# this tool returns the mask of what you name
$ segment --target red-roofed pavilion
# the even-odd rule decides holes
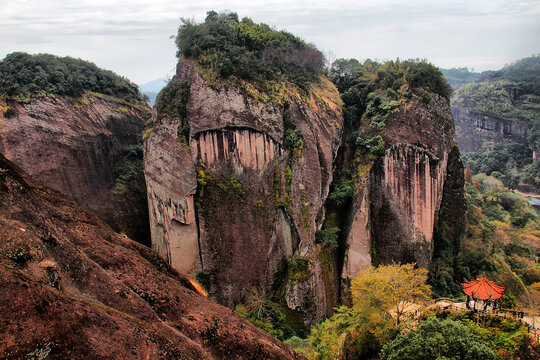
[[[490,281],[483,275],[479,278],[473,281],[465,282],[462,286],[464,293],[476,299],[483,300],[496,300],[500,298],[504,295],[506,286],[499,286]]]

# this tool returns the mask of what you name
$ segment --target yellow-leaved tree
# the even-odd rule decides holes
[[[311,348],[306,348],[306,344],[302,344],[304,348],[294,348],[304,354],[309,359],[365,358],[375,358],[383,345],[394,337],[403,329],[413,324],[409,321],[425,303],[431,299],[431,288],[426,283],[428,274],[428,270],[415,268],[415,264],[394,264],[367,268],[352,281],[351,291],[353,307],[342,306],[337,309],[335,315],[312,328],[310,338]]]
[[[398,264],[386,265],[382,265],[376,268],[371,267],[359,274],[359,276],[352,280],[351,290],[354,310],[366,314],[371,314],[382,317],[393,322],[395,325],[399,325],[405,313],[413,314],[418,308],[431,298],[431,288],[426,283],[428,275],[428,270],[420,268],[416,268],[414,263],[402,265]]]

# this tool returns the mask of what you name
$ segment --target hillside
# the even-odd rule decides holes
[[[96,217],[78,207],[73,201],[30,178],[0,154],[0,285],[2,289],[0,296],[0,334],[1,338],[0,359],[38,358],[57,359],[77,358],[92,359],[292,359],[300,358],[278,341],[237,316],[230,310],[215,304],[196,292],[188,280],[169,267],[151,250],[116,233]]]
[[[464,228],[463,171],[455,141],[453,123],[449,105],[450,87],[435,67],[423,61],[398,61],[381,64],[371,61],[341,60],[335,63],[328,80],[324,73],[319,51],[293,35],[230,13],[209,13],[204,22],[197,24],[186,20],[180,27],[177,38],[178,62],[176,75],[158,95],[155,108],[157,117],[145,136],[145,175],[148,188],[153,248],[176,270],[199,278],[213,299],[238,311],[251,320],[274,327],[275,333],[286,338],[298,332],[297,322],[314,323],[331,314],[335,306],[347,300],[350,281],[357,273],[373,264],[388,264],[394,262],[415,262],[428,269],[441,235],[448,241],[444,246],[458,249]],[[253,298],[270,305],[269,316],[253,311]]]
[[[513,188],[519,187],[526,192],[537,192],[540,185],[540,165],[535,157],[540,145],[540,89],[538,85],[540,78],[540,57],[534,56],[517,61],[517,62],[497,71],[483,73],[478,80],[462,85],[452,96],[452,110],[456,123],[457,139],[464,156],[465,165],[470,166],[473,173],[483,173],[497,177],[507,186]]]
[[[46,54],[34,55],[13,52],[0,63],[0,72],[3,76],[0,86],[0,152],[31,175],[53,188],[69,196],[86,209],[93,211],[117,231],[146,244],[150,243],[146,189],[142,166],[142,134],[145,124],[150,117],[150,110],[143,101],[135,85],[111,72],[97,68],[94,64],[70,58],[61,58]]]
[[[136,85],[128,80],[110,71],[101,69],[91,62],[67,57],[63,58],[48,54],[40,54],[32,55],[20,52],[16,52],[7,55],[0,63],[0,99],[6,97],[22,101],[31,97],[50,95],[70,96],[77,97],[86,92],[94,92],[115,97],[133,104],[143,104],[142,97]]]

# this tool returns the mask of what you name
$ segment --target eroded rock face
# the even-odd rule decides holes
[[[310,94],[310,99],[290,94],[287,107],[253,100],[241,86],[226,85],[217,90],[207,85],[188,60],[180,59],[176,79],[190,83],[190,93],[187,105],[190,129],[189,146],[178,137],[181,120],[167,117],[158,118],[156,127],[145,143],[145,172],[148,188],[153,246],[174,267],[185,273],[203,275],[212,298],[231,307],[245,300],[250,288],[260,286],[270,289],[284,289],[287,305],[304,313],[309,323],[329,315],[347,290],[348,281],[371,264],[398,262],[417,262],[420,266],[429,267],[433,255],[434,227],[447,228],[450,211],[440,211],[446,195],[445,209],[452,208],[451,197],[464,195],[447,189],[447,179],[452,176],[452,188],[458,186],[463,173],[456,145],[453,122],[448,101],[432,93],[429,105],[420,101],[423,89],[414,90],[416,97],[405,102],[388,117],[384,134],[386,152],[359,181],[356,195],[350,207],[349,221],[341,237],[347,242],[335,251],[315,243],[315,232],[320,230],[325,218],[324,207],[341,138],[342,111],[331,99]],[[303,147],[291,150],[284,144],[285,118],[289,119],[303,135]],[[459,236],[446,228],[444,237]]]
[[[63,359],[73,358],[98,359],[302,359],[279,341],[237,316],[230,310],[212,302],[198,293],[184,276],[180,275],[151,250],[116,233],[96,217],[85,211],[63,195],[38,183],[23,173],[0,154],[0,286],[2,290],[0,294],[0,336],[2,340],[0,355],[2,359],[40,358]]]
[[[484,143],[499,143],[505,141],[515,141],[521,143],[527,144],[530,131],[527,122],[516,120],[507,120],[494,117],[488,115],[471,112],[469,108],[456,106],[452,108],[452,112],[456,125],[456,137],[461,151],[465,153],[478,151],[483,148]]]
[[[388,264],[394,262],[415,262],[426,269],[431,263],[435,246],[448,248],[452,251],[459,250],[460,242],[466,222],[463,189],[463,169],[455,139],[453,120],[448,101],[432,93],[431,101],[427,105],[416,99],[410,99],[389,115],[383,137],[385,144],[385,154],[374,163],[368,173],[362,177],[351,210],[351,222],[346,235],[347,247],[341,277],[347,281],[372,264]],[[415,93],[420,97],[423,91],[416,88]]]
[[[385,142],[385,155],[374,164],[370,174],[370,195],[373,236],[372,241],[374,262],[385,264],[396,262],[416,262],[420,266],[428,268],[433,254],[433,229],[441,204],[446,180],[448,176],[448,157],[455,146],[454,125],[448,101],[433,93],[429,104],[423,104],[420,100],[412,99],[402,105],[388,117],[383,138]],[[423,90],[418,90],[420,96]],[[452,170],[459,171],[458,167]]]
[[[60,97],[33,98],[28,104],[11,103],[15,115],[7,118],[0,114],[0,152],[31,175],[76,200],[78,204],[94,212],[119,232],[124,232],[132,238],[144,243],[149,243],[148,218],[144,181],[142,169],[126,174],[134,185],[129,191],[120,187],[115,189],[115,179],[122,174],[127,163],[142,155],[140,149],[138,155],[135,147],[141,142],[142,130],[150,113],[109,98],[90,95],[84,95],[80,100],[70,100]]]
[[[320,214],[332,177],[332,164],[340,142],[341,108],[329,99],[311,94],[307,100],[293,94],[287,107],[253,100],[240,86],[226,86],[216,90],[205,84],[190,62],[182,59],[178,66],[176,78],[190,82],[190,97],[187,105],[190,130],[189,149],[177,139],[178,119],[162,118],[157,120],[157,126],[145,143],[145,172],[148,188],[153,247],[180,271],[193,274],[203,270],[208,273],[210,294],[221,303],[231,306],[244,300],[250,287],[264,286],[271,287],[283,282],[291,257],[298,256],[311,258],[310,278],[303,282],[290,285],[289,305],[311,313],[313,318],[320,318],[327,313],[326,298],[314,236],[322,221]],[[305,139],[303,148],[292,151],[283,144],[285,111]],[[195,223],[190,216],[192,199],[196,199]],[[333,94],[337,96],[337,91],[331,84],[325,83]],[[195,228],[198,235],[198,242],[189,234],[195,234]]]

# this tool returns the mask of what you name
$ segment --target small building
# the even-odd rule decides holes
[[[481,300],[484,304],[484,311],[490,303],[494,302],[502,297],[505,293],[506,285],[501,286],[497,285],[486,278],[484,274],[480,277],[473,281],[469,281],[462,284],[462,289],[464,293],[468,296],[467,303],[469,308],[469,300],[471,297],[474,301],[474,309],[478,309],[477,306],[478,301]]]

